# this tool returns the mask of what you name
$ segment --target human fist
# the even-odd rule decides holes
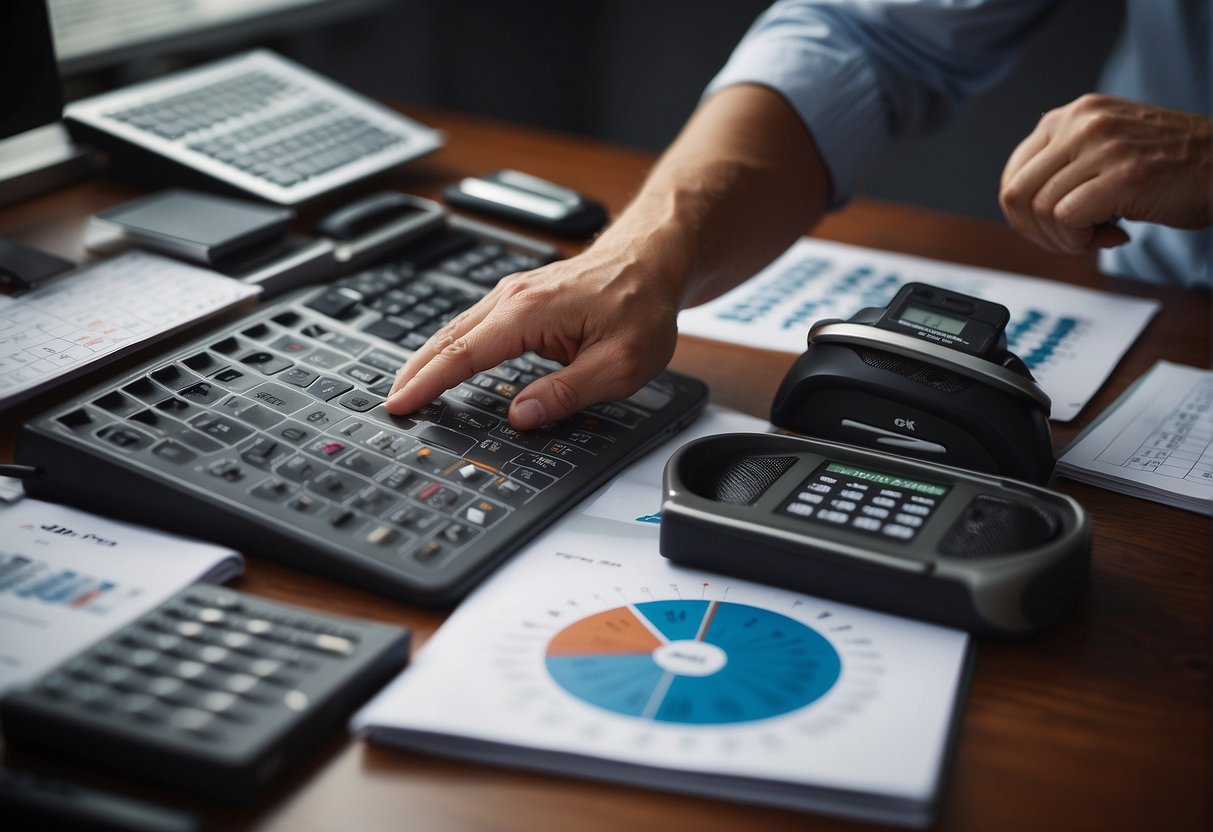
[[[1123,244],[1129,237],[1115,222],[1121,218],[1157,223],[1180,228],[1200,228],[1213,222],[1210,191],[1213,178],[1213,123],[1206,117],[1098,94],[1088,94],[1043,115],[1036,127],[1010,155],[1001,177],[1000,204],[1010,226],[1048,250],[1073,254]]]

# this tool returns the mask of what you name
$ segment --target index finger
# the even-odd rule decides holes
[[[448,345],[468,332],[488,315],[491,305],[484,302],[491,296],[486,296],[475,304],[454,317],[428,338],[426,342],[413,352],[398,371],[389,393],[389,399],[412,379],[421,368],[425,366]]]
[[[406,363],[385,404],[387,411],[400,415],[411,413],[437,398],[442,393],[480,372],[522,354],[526,350],[517,334],[517,327],[507,325],[500,317],[483,311],[478,319],[474,316],[466,320],[456,319],[435,334],[425,346]]]

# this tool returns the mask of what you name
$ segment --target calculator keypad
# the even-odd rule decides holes
[[[804,481],[779,508],[781,514],[825,526],[845,528],[907,542],[913,540],[940,503],[943,498],[913,492],[908,489],[858,479],[829,471],[824,466]]]
[[[55,668],[26,688],[17,687],[0,698],[6,744],[49,748],[53,754],[179,786],[219,799],[246,799],[267,784],[399,670],[407,660],[408,632],[401,628],[304,609],[201,583],[186,589]]]

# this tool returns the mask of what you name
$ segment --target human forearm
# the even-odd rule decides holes
[[[474,374],[529,350],[566,366],[531,383],[515,397],[510,409],[510,423],[523,430],[561,419],[597,401],[627,397],[659,372],[674,353],[677,311],[689,303],[700,302],[736,284],[773,259],[820,216],[829,200],[828,178],[808,132],[779,95],[763,87],[741,85],[723,90],[708,99],[651,173],[631,205],[586,251],[572,258],[505,278],[475,305],[439,331],[409,359],[398,375],[386,406],[391,413],[407,414]]]
[[[703,302],[744,280],[775,257],[822,217],[830,200],[829,176],[810,134],[784,99],[775,91],[756,85],[740,85],[722,90],[706,100],[653,169],[639,193],[618,219],[595,243],[596,255],[627,253],[649,260],[650,279],[666,281],[675,300],[682,306]]]

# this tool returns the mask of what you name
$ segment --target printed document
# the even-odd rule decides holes
[[[9,405],[155,339],[219,313],[257,295],[261,290],[203,268],[154,254],[134,250],[60,278],[40,288],[14,297],[0,295],[0,407]]]
[[[727,432],[766,432],[764,421],[711,407],[694,426],[631,468],[526,548],[468,598],[419,652],[411,666],[354,718],[353,728],[371,739],[436,754],[729,799],[915,826],[930,823],[965,690],[971,643],[965,633],[784,590],[671,565],[657,550],[663,464],[677,447],[696,436]]]
[[[56,504],[26,498],[10,505],[0,505],[0,692],[35,679],[64,660],[150,610],[186,586],[201,581],[221,583],[243,572],[243,556],[229,549],[119,522]]]
[[[1106,488],[1206,514],[1213,514],[1213,371],[1159,361],[1064,451],[1056,466],[1058,474]]]

